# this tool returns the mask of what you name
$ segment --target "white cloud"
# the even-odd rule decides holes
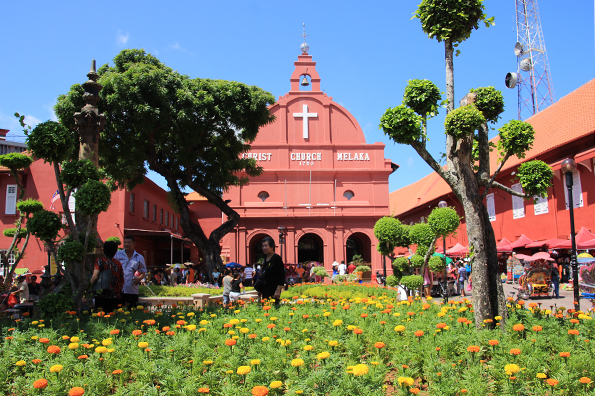
[[[170,49],[171,48],[175,50],[182,50],[182,48],[178,42],[173,43],[175,44],[170,45]]]
[[[0,128],[9,130],[7,140],[22,142],[26,139],[22,128],[17,118],[12,115],[8,115],[0,112]],[[24,122],[33,128],[42,121],[38,118],[31,115],[25,115]]]
[[[127,43],[129,39],[130,35],[130,33],[122,33],[122,31],[118,31],[117,35],[116,36],[116,41],[117,45],[121,46],[125,46]]]

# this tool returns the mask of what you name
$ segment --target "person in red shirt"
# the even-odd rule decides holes
[[[350,274],[354,272],[356,268],[356,266],[352,261],[348,267],[348,273]]]

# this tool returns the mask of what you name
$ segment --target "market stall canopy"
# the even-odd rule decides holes
[[[591,248],[595,246],[595,244],[591,245],[587,242],[591,242],[595,243],[595,235],[590,232],[583,226],[576,235],[575,239],[577,248],[581,250]],[[555,245],[550,246],[551,248],[556,249],[571,249],[572,245],[571,240],[567,240],[563,242]]]
[[[517,241],[513,242],[510,246],[512,249],[521,248],[525,248],[526,245],[533,242],[532,240],[531,240],[523,234],[522,234]]]
[[[511,243],[507,238],[503,238],[500,242],[497,243],[497,252],[511,252],[512,250],[511,245],[510,247]]]
[[[244,267],[240,264],[235,262],[231,262],[227,264],[226,263],[226,268],[237,269],[235,268],[240,268]]]
[[[466,255],[470,253],[469,249],[461,244],[458,243],[450,249],[447,249],[446,253],[449,255],[456,255],[454,256]]]
[[[444,255],[440,253],[436,252],[432,255],[434,256],[444,258]],[[447,256],[446,258],[446,262],[447,264],[451,264],[453,261],[452,259]]]
[[[537,248],[545,246],[550,247],[557,244],[567,241],[568,240],[564,239],[553,238],[553,239],[538,241],[533,242],[526,245],[525,248]]]
[[[539,252],[532,255],[534,256],[529,256],[518,254],[516,256],[521,259],[525,261],[534,261],[539,260],[556,261],[546,252]]]

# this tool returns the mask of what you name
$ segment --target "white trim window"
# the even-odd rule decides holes
[[[17,188],[17,187],[16,183],[15,185],[7,185],[6,197],[5,206],[5,214],[10,215],[15,215],[16,213]]]

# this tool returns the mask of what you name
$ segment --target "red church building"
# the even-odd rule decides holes
[[[251,178],[249,185],[231,189],[224,197],[241,216],[238,226],[224,239],[222,252],[232,261],[254,263],[261,255],[261,240],[268,235],[279,244],[279,229],[285,234],[282,256],[285,263],[322,262],[328,271],[335,260],[349,262],[357,253],[376,270],[381,269],[381,256],[376,250],[376,241],[373,234],[373,226],[378,219],[389,214],[388,177],[399,167],[384,157],[384,143],[367,144],[362,130],[356,119],[349,112],[321,90],[321,79],[304,43],[290,79],[290,90],[269,108],[276,121],[260,130],[250,152],[244,155],[257,161],[265,170],[261,177]]]
[[[515,190],[522,191],[520,184],[515,179],[515,173],[521,163],[535,159],[542,160],[550,165],[554,171],[553,186],[549,189],[547,198],[534,201],[515,197],[499,189],[490,190],[484,202],[488,210],[496,238],[499,243],[505,238],[512,243],[524,235],[532,241],[531,248],[552,247],[547,241],[553,239],[570,239],[570,225],[567,194],[564,175],[560,169],[562,160],[572,158],[579,164],[574,176],[573,194],[576,232],[583,227],[595,232],[595,80],[592,80],[527,120],[535,130],[535,142],[524,158],[510,157],[497,178],[498,182]],[[407,224],[423,221],[437,205],[439,201],[446,201],[448,205],[455,208],[463,219],[455,237],[447,238],[447,249],[458,243],[468,246],[463,208],[446,183],[435,172],[412,184],[390,193],[390,206],[391,214]],[[497,169],[497,154],[495,150],[491,156],[491,170]]]

